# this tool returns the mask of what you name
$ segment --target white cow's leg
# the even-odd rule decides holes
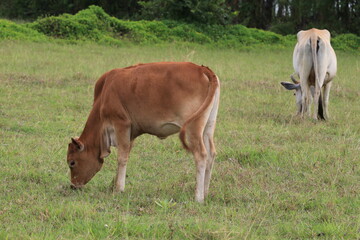
[[[315,83],[314,99],[313,103],[314,101],[314,108],[313,115],[313,119],[317,120],[318,118],[319,102],[320,95],[321,91],[321,85],[320,87],[319,83]]]
[[[309,114],[310,102],[311,101],[310,94],[310,90],[309,86],[307,82],[307,80],[301,82],[302,95],[301,108],[301,112],[300,116],[303,117],[307,114]]]
[[[324,89],[323,104],[323,108],[325,120],[328,120],[329,116],[328,109],[329,101],[329,97],[330,91],[332,84],[331,80],[330,82],[328,82],[325,86],[324,84]]]
[[[311,69],[311,65],[307,66],[304,65],[302,70],[299,75],[300,77],[300,82],[302,94],[301,108],[301,112],[300,116],[303,117],[307,114],[309,115],[310,114],[309,109],[311,100],[311,96],[310,87],[308,81]],[[304,61],[304,63],[309,64],[309,62],[308,61]]]
[[[300,80],[302,98],[301,105],[301,113],[300,115],[303,119],[306,115],[310,115],[310,111],[309,110],[311,101],[311,97],[309,81],[309,77],[312,70],[312,68],[313,62],[312,57],[307,54],[299,54],[301,55],[298,60],[299,68],[299,72],[298,72]],[[301,51],[307,51],[310,49],[306,50],[304,49]]]

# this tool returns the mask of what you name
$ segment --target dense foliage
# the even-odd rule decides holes
[[[0,17],[27,19],[35,19],[40,16],[51,16],[65,13],[74,14],[81,10],[86,8],[91,5],[98,5],[111,15],[121,19],[134,20],[169,20],[184,21],[192,23],[213,24],[240,24],[250,27],[263,29],[286,35],[287,34],[295,34],[298,30],[313,27],[329,29],[333,33],[352,33],[360,35],[360,4],[359,0],[123,0],[119,1],[109,0],[62,0],[58,1],[32,0],[2,0],[0,3]]]
[[[7,20],[0,20],[0,39],[4,39],[23,40],[23,39],[30,40],[35,40],[43,41],[47,39],[45,35],[35,30],[24,25],[18,24],[15,23]]]
[[[139,44],[149,44],[171,42],[185,42],[201,44],[207,44],[219,47],[246,48],[262,45],[293,46],[295,42],[295,35],[283,36],[275,33],[252,28],[248,28],[240,24],[232,25],[211,25],[184,23],[171,20],[155,21],[145,21],[147,20],[135,21],[121,20],[110,16],[101,8],[97,6],[90,6],[89,8],[81,11],[74,15],[66,14],[41,18],[31,23],[19,24],[6,20],[0,20],[0,39],[22,39],[36,41],[42,41],[60,39],[67,41],[90,41],[108,45],[122,45],[127,42],[133,42]],[[338,49],[358,49],[360,45],[360,38],[354,34],[338,35],[333,40],[334,47]]]

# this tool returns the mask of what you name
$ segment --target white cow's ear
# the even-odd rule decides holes
[[[76,147],[80,152],[84,150],[84,144],[77,138],[71,138],[72,144],[74,144]]]
[[[288,90],[295,90],[300,89],[300,84],[296,84],[288,82],[281,82],[281,85]]]

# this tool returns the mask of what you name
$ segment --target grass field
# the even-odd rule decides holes
[[[284,90],[279,82],[288,80],[292,70],[292,49],[239,51],[230,49],[214,49],[196,46],[163,45],[165,46],[116,48],[93,45],[66,45],[45,43],[11,42],[3,41],[0,45],[0,223],[0,239],[360,239],[360,125],[359,121],[360,103],[360,54],[338,52],[338,72],[330,96],[330,122],[315,122],[309,119],[300,120],[295,117],[295,100],[292,92]],[[163,141],[147,134],[137,138],[129,159],[125,194],[113,194],[109,189],[116,170],[116,148],[105,161],[103,168],[82,191],[72,191],[69,187],[68,168],[66,162],[67,145],[72,137],[80,135],[91,108],[94,83],[103,72],[113,68],[154,61],[190,61],[211,67],[220,78],[222,90],[215,138],[218,152],[208,198],[203,206],[194,202],[195,168],[191,155],[182,150],[177,134]]]

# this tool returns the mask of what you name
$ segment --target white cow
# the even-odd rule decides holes
[[[335,77],[337,70],[337,62],[336,55],[330,43],[330,32],[327,30],[319,30],[314,28],[306,31],[299,31],[297,35],[297,43],[294,50],[293,57],[293,65],[296,73],[300,79],[300,83],[299,84],[292,75],[291,78],[294,83],[284,82],[280,83],[288,90],[296,90],[296,94],[298,113],[302,118],[306,113],[310,115],[311,98],[313,97],[314,104],[313,119],[319,119],[326,120],[329,116],[328,112],[329,94],[332,83],[332,79]]]

